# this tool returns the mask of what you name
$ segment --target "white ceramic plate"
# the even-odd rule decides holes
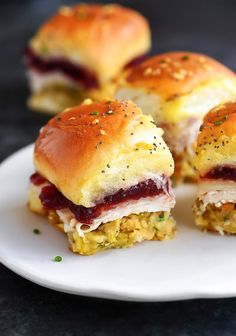
[[[0,184],[1,188],[0,199],[0,260],[7,267],[22,276],[38,284],[60,291],[76,294],[107,298],[141,301],[157,301],[183,299],[191,298],[222,297],[234,296],[236,292],[236,236],[221,236],[214,234],[200,232],[194,225],[191,211],[191,207],[194,197],[195,187],[190,185],[183,186],[176,189],[177,205],[174,213],[178,226],[177,236],[172,241],[162,242],[146,242],[138,244],[131,248],[106,251],[90,257],[78,256],[69,251],[66,237],[48,224],[47,220],[29,212],[26,206],[26,195],[29,175],[33,172],[32,157],[32,146],[28,146],[10,157],[0,166]],[[59,263],[51,261],[55,255],[63,256],[63,261]],[[43,234],[37,235],[33,234],[33,228],[38,228]]]

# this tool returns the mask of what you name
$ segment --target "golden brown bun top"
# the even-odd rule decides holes
[[[117,73],[129,62],[134,58],[147,52],[150,47],[150,30],[147,20],[140,14],[134,10],[113,4],[106,5],[94,4],[80,4],[70,7],[61,7],[56,15],[49,19],[39,30],[35,36],[31,41],[31,46],[36,53],[43,57],[48,57],[59,56],[67,58],[74,62],[85,66],[99,75],[99,78],[113,76]]]
[[[139,65],[124,72],[119,81],[121,86],[126,86],[124,85],[135,87],[144,88],[151,92],[155,92],[161,95],[166,99],[171,99],[191,92],[195,87],[204,82],[219,77],[236,77],[234,73],[217,61],[205,55],[183,51],[177,52],[170,52],[158,55],[150,58]]]
[[[222,104],[208,112],[204,118],[202,126],[200,128],[200,133],[198,134],[196,156],[195,161],[195,165],[200,175],[203,176],[212,168],[216,166],[236,164],[236,101],[232,101],[227,103]]]
[[[208,142],[216,140],[223,135],[229,137],[236,136],[236,101],[232,101],[234,102],[229,102],[222,105],[218,106],[210,111],[204,118],[203,123],[201,127],[201,131],[198,136],[198,146],[204,145],[206,141]]]
[[[71,7],[61,7],[56,15],[55,15],[41,27],[38,33],[39,38],[49,37],[50,34],[56,35],[63,40],[68,38],[76,40],[74,42],[84,37],[82,35],[86,33],[88,38],[90,30],[93,34],[97,35],[92,37],[100,39],[105,37],[103,33],[106,29],[110,35],[111,32],[114,36],[126,34],[136,30],[148,29],[148,25],[146,19],[140,14],[134,10],[117,5],[112,4],[108,5],[94,4],[79,4]],[[110,42],[112,42],[112,35],[107,37],[111,39]]]
[[[149,178],[156,174],[164,174],[169,177],[173,172],[173,160],[168,148],[161,137],[162,131],[155,126],[152,117],[143,115],[140,109],[133,102],[115,101],[94,102],[88,100],[79,106],[69,109],[50,120],[40,133],[35,145],[34,160],[37,171],[58,187],[64,195],[76,204],[81,204],[85,206],[92,206],[94,200],[98,199],[103,193],[111,193],[115,190],[136,184],[145,177]]]

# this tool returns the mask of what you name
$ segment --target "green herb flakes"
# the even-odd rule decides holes
[[[224,122],[222,120],[218,120],[214,122],[214,125],[218,126],[219,125],[220,125]]]
[[[164,213],[163,213],[159,215],[158,220],[160,222],[165,221],[165,217]]]
[[[35,228],[34,230],[33,228],[33,233],[37,235],[41,233],[39,229]]]
[[[189,59],[189,56],[187,55],[185,55],[180,58],[182,59],[180,60],[185,61]]]

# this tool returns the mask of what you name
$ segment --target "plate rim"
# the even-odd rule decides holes
[[[91,297],[124,301],[141,302],[163,302],[205,298],[227,298],[236,296],[236,286],[234,292],[231,290],[230,292],[214,290],[213,291],[198,289],[200,290],[187,291],[183,295],[183,292],[176,292],[176,294],[170,293],[170,295],[164,294],[164,295],[148,293],[143,294],[141,293],[118,290],[113,289],[101,289],[95,286],[93,288],[84,286],[80,286],[80,288],[69,285],[67,286],[58,282],[35,275],[33,271],[29,271],[19,266],[17,262],[14,262],[14,258],[7,256],[0,246],[0,261],[4,266],[25,279],[43,287],[53,290],[69,294]],[[32,143],[16,151],[6,158],[0,163],[0,176],[3,169],[13,160],[22,153],[33,150],[34,143]]]

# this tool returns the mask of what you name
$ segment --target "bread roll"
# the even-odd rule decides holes
[[[196,175],[193,166],[194,149],[197,135],[202,119],[207,112],[215,106],[226,101],[236,98],[236,75],[226,67],[208,56],[184,51],[185,52],[170,52],[152,57],[134,68],[124,71],[117,82],[115,97],[119,99],[131,99],[140,106],[145,114],[151,114],[157,125],[164,129],[164,138],[168,145],[175,159],[175,171],[174,178],[176,182],[187,180],[196,181]]]
[[[197,198],[194,207],[196,221],[196,225],[203,229],[217,231],[222,234],[225,232],[231,234],[236,234],[236,212],[235,208],[236,200],[236,128],[235,124],[236,120],[236,101],[232,101],[219,106],[210,111],[204,118],[201,130],[198,136],[195,163],[196,168],[199,176]]]
[[[79,4],[69,7],[61,7],[55,15],[46,22],[42,26],[31,40],[25,54],[25,61],[32,91],[33,93],[29,101],[30,106],[34,109],[54,113],[59,112],[65,108],[81,102],[85,98],[90,97],[94,98],[108,96],[112,90],[111,81],[122,69],[148,52],[151,43],[149,26],[146,19],[139,13],[131,9],[117,5],[83,4]]]
[[[52,119],[48,123],[41,131],[35,145],[34,158],[36,174],[32,175],[29,193],[29,206],[32,211],[48,216],[49,220],[64,230],[68,234],[71,248],[76,252],[83,254],[92,254],[104,248],[130,246],[135,242],[147,239],[164,239],[173,237],[175,229],[174,221],[170,216],[170,211],[175,202],[170,183],[170,177],[175,169],[172,156],[162,137],[162,130],[156,127],[151,117],[144,115],[140,109],[133,103],[129,101],[106,100],[99,102],[94,102],[87,100],[79,106],[68,109]]]

